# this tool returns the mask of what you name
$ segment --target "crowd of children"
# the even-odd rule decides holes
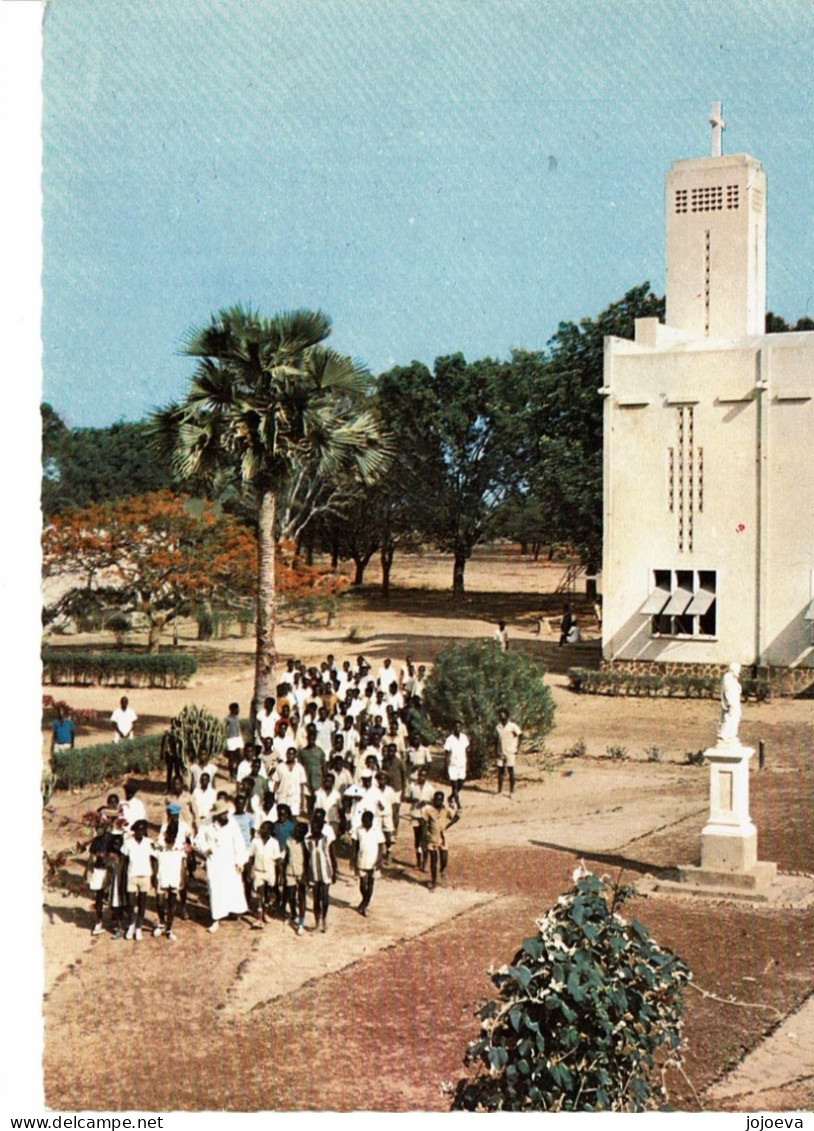
[[[152,934],[176,940],[176,918],[188,918],[186,891],[200,864],[205,875],[211,933],[228,917],[250,916],[251,925],[261,930],[272,916],[282,916],[301,936],[310,908],[316,929],[326,932],[331,888],[338,875],[338,852],[346,854],[359,883],[359,914],[367,916],[377,874],[389,861],[400,829],[403,805],[412,829],[416,869],[429,873],[428,888],[435,889],[447,866],[446,832],[462,812],[460,792],[466,778],[468,739],[457,722],[443,748],[450,797],[429,781],[432,758],[423,736],[432,732],[422,705],[426,671],[408,656],[398,671],[386,657],[375,674],[363,655],[339,665],[331,654],[316,667],[291,659],[274,698],[268,698],[257,715],[254,734],[245,734],[238,703],[231,703],[225,722],[224,766],[194,761],[183,773],[171,726],[164,743],[168,796],[157,836],[149,836],[145,809],[132,782],[126,784],[123,802],[113,793],[98,813],[96,834],[90,846],[87,881],[95,897],[95,934],[104,933],[104,905],[108,907],[113,938],[141,939],[149,894],[155,895],[156,922]],[[227,780],[217,789],[216,776]]]

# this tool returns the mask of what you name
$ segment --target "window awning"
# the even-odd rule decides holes
[[[672,615],[679,616],[686,613],[690,604],[693,599],[693,595],[692,591],[681,588],[677,588],[671,593],[669,602],[663,611],[663,615]]]
[[[809,604],[804,615],[804,619],[811,621],[814,621],[814,597]]]
[[[641,614],[651,616],[660,614],[670,598],[670,590],[656,587],[650,594],[643,605],[640,610]]]
[[[715,593],[705,589],[701,589],[695,593],[689,606],[686,610],[687,615],[704,615],[709,609],[715,600]]]

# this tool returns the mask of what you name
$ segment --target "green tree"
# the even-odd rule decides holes
[[[46,403],[41,406],[43,433],[43,463],[42,508],[46,517],[77,507],[137,496],[169,488],[170,476],[165,463],[145,458],[148,439],[148,422],[119,422],[104,428],[67,428],[53,408]]]
[[[424,704],[434,725],[449,733],[455,720],[460,720],[469,740],[468,775],[476,778],[485,774],[495,747],[495,728],[498,711],[504,707],[529,740],[542,744],[553,725],[554,703],[550,689],[545,685],[540,664],[521,652],[502,651],[497,642],[480,640],[446,646],[437,657],[425,689]]]
[[[526,470],[526,491],[543,506],[546,516],[546,540],[571,544],[591,571],[600,565],[602,549],[602,485],[603,403],[597,392],[603,383],[604,341],[607,336],[633,339],[636,319],[646,317],[664,318],[664,299],[654,295],[646,281],[595,317],[560,324],[545,353],[514,352],[511,364],[511,378],[527,392],[529,410],[524,417],[524,441],[516,448]]]
[[[368,482],[386,470],[390,444],[367,402],[370,374],[362,365],[323,345],[331,330],[330,320],[324,313],[301,310],[266,317],[238,305],[216,313],[208,326],[190,332],[185,352],[198,361],[186,399],[154,413],[150,426],[157,450],[166,455],[179,481],[212,481],[220,474],[239,487],[252,510],[258,534],[258,561],[254,711],[273,688],[276,659],[277,586],[274,568],[278,502],[297,476],[312,481],[343,473]]]
[[[491,533],[491,518],[507,491],[507,471],[513,466],[511,454],[518,435],[519,418],[523,410],[522,392],[507,379],[507,365],[488,358],[470,363],[460,353],[436,359],[432,372],[418,363],[388,371],[379,378],[378,397],[382,418],[397,436],[404,457],[398,477],[411,503],[416,527],[442,550],[453,554],[453,597],[461,597],[464,591],[465,567],[474,547]]]

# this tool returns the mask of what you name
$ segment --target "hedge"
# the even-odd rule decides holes
[[[578,693],[648,697],[653,696],[716,699],[720,693],[720,677],[713,675],[703,675],[695,676],[687,674],[636,673],[627,671],[586,669],[577,667],[568,669],[569,687]],[[763,701],[770,697],[770,684],[768,680],[741,677],[742,697]]]
[[[133,773],[147,773],[162,765],[161,752],[162,734],[134,737],[117,743],[108,743],[74,748],[52,754],[51,764],[55,787],[62,789],[68,789],[118,779]]]
[[[76,652],[66,649],[53,649],[42,652],[43,682],[55,685],[100,685],[133,687],[166,688],[183,687],[197,669],[197,660],[189,653]]]

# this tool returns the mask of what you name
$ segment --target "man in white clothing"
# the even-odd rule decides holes
[[[243,868],[248,858],[248,851],[240,828],[231,816],[227,802],[220,801],[212,808],[211,821],[199,829],[194,842],[195,850],[205,859],[212,921],[209,930],[211,934],[218,929],[220,920],[231,914],[242,915],[248,911],[243,882]]]
[[[256,732],[262,746],[264,737],[274,738],[276,724],[280,717],[275,708],[275,702],[273,698],[269,697],[265,699],[263,708],[257,713],[256,720]]]
[[[125,799],[119,806],[119,814],[121,818],[125,837],[130,836],[137,821],[146,821],[146,810],[144,804],[136,795],[138,787],[135,781],[131,780],[126,782],[124,787]]]
[[[123,696],[120,701],[120,705],[111,714],[110,721],[113,725],[113,742],[117,743],[123,739],[132,738],[134,725],[138,718],[134,710],[130,707],[127,696]]]
[[[452,790],[449,803],[456,806],[459,812],[462,808],[460,795],[467,773],[467,754],[469,746],[468,736],[461,729],[461,720],[456,720],[453,725],[452,733],[448,736],[444,744],[445,763],[448,779]]]
[[[293,746],[289,746],[286,755],[286,761],[278,765],[272,776],[271,787],[278,805],[286,804],[290,809],[295,819],[303,809],[303,792],[307,784],[307,775],[304,767],[297,759],[297,751]]]
[[[509,798],[513,796],[515,781],[515,769],[516,757],[522,735],[520,728],[509,717],[509,713],[505,708],[501,708],[498,713],[498,721],[496,727],[496,755],[498,779],[497,793],[502,793],[503,787],[504,773],[508,770],[509,788]]]

